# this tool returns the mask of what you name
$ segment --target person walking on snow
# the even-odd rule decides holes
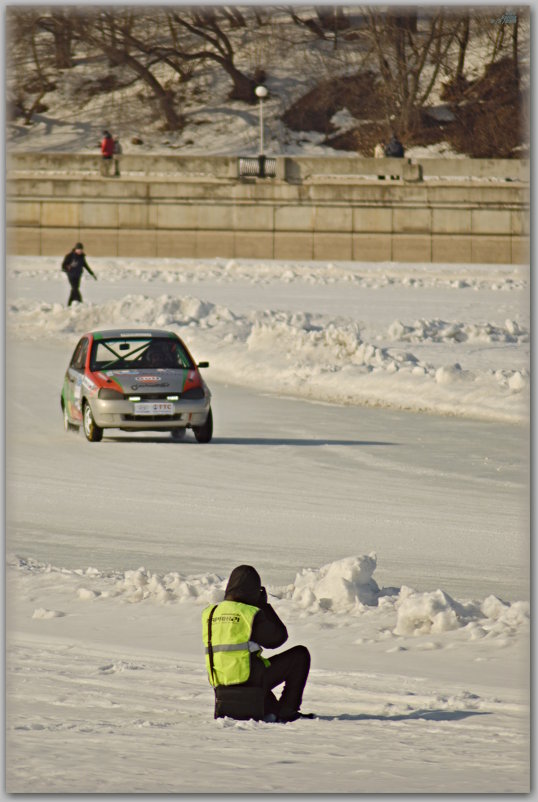
[[[262,648],[276,649],[288,639],[287,629],[267,600],[267,593],[255,568],[248,565],[240,565],[233,570],[228,581],[223,602],[206,607],[202,614],[203,637],[209,681],[215,692],[215,718],[227,716],[237,719],[252,719],[284,723],[314,716],[300,713],[303,692],[310,668],[310,654],[306,647],[299,645],[268,658],[262,657]],[[279,699],[273,694],[273,689],[284,682],[284,687]]]
[[[101,163],[101,174],[104,176],[109,176],[114,152],[114,141],[110,132],[104,131],[102,140],[100,145],[102,158]]]
[[[66,272],[71,287],[71,291],[67,305],[69,306],[75,301],[82,302],[82,298],[79,289],[82,275],[84,268],[93,276],[94,280],[98,280],[96,276],[88,265],[83,249],[83,244],[79,242],[74,247],[64,258],[62,264],[62,271]]]

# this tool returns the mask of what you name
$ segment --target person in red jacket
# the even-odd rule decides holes
[[[109,176],[111,169],[114,152],[114,140],[109,131],[104,131],[102,140],[100,145],[102,158],[101,169],[101,174],[104,176]]]

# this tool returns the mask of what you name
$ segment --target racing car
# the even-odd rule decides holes
[[[105,429],[115,428],[125,431],[168,431],[175,440],[183,439],[187,429],[191,429],[198,443],[208,443],[214,434],[210,392],[198,369],[209,367],[209,362],[195,362],[185,344],[175,333],[162,330],[134,330],[126,328],[114,330],[92,331],[81,337],[75,349],[66,372],[61,393],[61,404],[65,431],[82,428],[88,441],[97,442],[101,440]]]

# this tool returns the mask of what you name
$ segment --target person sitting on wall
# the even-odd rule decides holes
[[[105,130],[103,133],[103,138],[100,144],[102,160],[101,158],[101,175],[105,176],[110,176],[110,173],[114,151],[114,141],[112,136],[109,131]]]
[[[402,144],[397,137],[394,132],[385,148],[385,156],[388,158],[404,158],[404,148]],[[399,176],[395,176],[391,175],[391,179],[399,179]]]
[[[119,136],[113,137],[113,145],[114,143],[113,151],[114,173],[114,177],[120,177],[120,162],[123,151]]]
[[[385,141],[381,141],[374,147],[374,158],[379,159],[385,158]],[[378,175],[378,180],[385,180],[385,175]]]

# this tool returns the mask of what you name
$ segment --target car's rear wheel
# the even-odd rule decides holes
[[[211,441],[213,432],[213,424],[212,411],[210,407],[206,420],[204,424],[200,426],[194,426],[192,427],[196,440],[200,443],[207,443]]]
[[[83,409],[83,426],[85,435],[88,441],[93,442],[98,442],[102,439],[103,433],[103,429],[96,424],[89,403],[85,401]]]
[[[171,436],[174,441],[180,441],[184,439],[186,433],[186,429],[184,428],[175,428],[171,430]]]
[[[70,422],[68,416],[67,407],[64,403],[62,406],[63,412],[63,420],[64,430],[67,432],[75,431],[78,430],[78,427]]]

